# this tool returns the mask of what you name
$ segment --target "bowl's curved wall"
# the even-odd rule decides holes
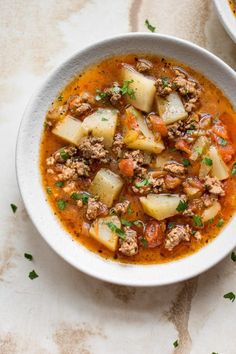
[[[53,214],[49,204],[46,200],[39,172],[39,147],[45,114],[50,104],[59,91],[71,80],[74,75],[88,66],[101,60],[108,56],[125,53],[151,53],[175,58],[201,72],[222,89],[232,102],[236,102],[236,73],[223,62],[212,54],[201,48],[188,42],[175,38],[163,35],[134,33],[111,38],[91,46],[73,56],[56,69],[46,80],[31,100],[24,114],[18,137],[16,159],[18,182],[24,202],[31,219],[42,236],[54,250],[73,266],[90,275],[106,281],[125,285],[144,286],[163,285],[183,280],[194,276],[214,265],[236,246],[236,237],[234,231],[236,227],[236,217],[229,223],[215,240],[195,254],[183,259],[170,263],[158,265],[129,265],[108,261],[91,252],[72,239],[61,226]]]

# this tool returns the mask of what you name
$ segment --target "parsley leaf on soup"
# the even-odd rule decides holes
[[[219,228],[223,226],[224,224],[224,219],[222,218],[220,218],[217,223],[216,226]]]
[[[133,84],[133,80],[124,80],[123,85],[121,88],[121,94],[123,95],[127,94],[131,99],[135,99],[135,91],[131,88],[129,86],[132,82]]]
[[[57,207],[61,210],[63,211],[63,209],[64,211],[67,205],[66,201],[62,199],[59,199],[57,202]]]
[[[112,222],[107,222],[106,224],[112,232],[116,233],[120,239],[121,238],[123,240],[125,240],[125,232],[119,228]]]
[[[212,158],[211,160],[209,157],[205,157],[203,160],[204,164],[208,166],[212,166],[213,164]]]
[[[63,148],[59,150],[60,155],[63,160],[67,160],[69,158],[69,154],[63,149],[65,148]]]
[[[177,348],[179,344],[177,339],[173,344],[174,348]]]
[[[190,159],[184,158],[183,157],[182,162],[185,168],[186,167],[191,166],[191,164],[189,160]]]
[[[108,97],[108,94],[98,89],[97,88],[96,93],[95,100],[98,101],[102,100]]]
[[[75,192],[71,194],[71,198],[75,200],[82,200],[83,204],[88,204],[89,195],[87,193],[83,192]]]
[[[55,182],[55,186],[59,188],[62,188],[64,186],[64,182],[60,181],[56,181],[58,182]]]
[[[228,144],[227,140],[223,139],[225,138],[219,137],[218,139],[218,143],[222,146],[226,146]]]
[[[232,302],[236,301],[235,300],[235,294],[232,292],[230,292],[224,295],[225,300],[226,299],[228,299]]]
[[[142,238],[141,236],[140,241],[142,244],[144,248],[148,248],[148,242],[143,236]]]
[[[182,200],[181,199],[176,209],[178,212],[182,212],[188,208],[188,203],[186,201]]]
[[[152,25],[151,24],[147,18],[145,21],[145,24],[148,30],[152,32],[155,32],[156,29],[157,28]]]
[[[142,181],[136,183],[135,186],[137,188],[139,188],[150,185],[150,181],[148,179],[145,179],[141,180]]]
[[[236,174],[236,162],[235,162],[232,167],[231,174],[233,176],[235,176]]]
[[[194,226],[198,227],[202,227],[203,225],[202,219],[201,216],[197,215],[195,215],[194,214],[193,219]]]

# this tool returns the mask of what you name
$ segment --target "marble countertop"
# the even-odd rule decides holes
[[[105,353],[118,354],[168,354],[172,353],[181,354],[236,354],[236,342],[235,329],[236,303],[223,298],[223,294],[236,290],[236,265],[229,256],[211,270],[189,281],[159,288],[144,288],[124,287],[105,283],[91,278],[74,269],[53,252],[42,239],[32,224],[24,208],[17,185],[15,171],[15,144],[22,113],[33,91],[53,67],[82,47],[114,34],[147,30],[144,24],[146,17],[157,28],[157,32],[164,33],[190,40],[210,50],[236,69],[236,46],[227,35],[217,17],[212,1],[208,0],[63,0],[42,0],[37,2],[28,0],[1,0],[0,41],[1,52],[0,101],[0,159],[1,163],[0,232],[0,354],[101,354]],[[27,276],[33,268],[40,276],[33,281]],[[33,263],[24,258],[25,251],[34,255]],[[10,203],[16,204],[18,208],[14,215],[11,210]],[[179,340],[179,346],[175,349],[172,343]]]

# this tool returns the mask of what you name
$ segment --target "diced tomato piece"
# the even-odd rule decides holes
[[[190,155],[191,153],[192,155],[192,152],[188,143],[184,140],[181,139],[177,141],[175,145],[176,149],[183,151]]]
[[[162,118],[161,118],[156,115],[150,115],[149,118],[152,125],[152,128],[154,132],[156,132],[160,133],[163,137],[167,136],[168,132],[167,127],[165,123]]]
[[[162,244],[164,235],[163,228],[161,224],[154,220],[152,221],[150,221],[146,226],[144,236],[148,243],[148,247],[150,248],[154,248],[159,246]]]
[[[134,163],[132,159],[122,159],[121,161],[120,159],[119,165],[118,163],[119,167],[119,168],[121,172],[124,176],[131,177],[134,175]]]
[[[125,119],[127,127],[129,128],[127,129],[139,130],[139,126],[135,117],[135,115],[133,115],[133,114],[129,112],[130,113],[127,113],[126,119]]]
[[[233,144],[228,143],[228,144],[224,146],[218,145],[217,148],[222,158],[226,163],[230,161],[232,158],[235,152],[235,150],[233,146],[231,145]]]

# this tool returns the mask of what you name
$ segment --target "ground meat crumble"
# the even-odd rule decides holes
[[[125,236],[124,240],[122,239],[119,240],[120,244],[120,246],[119,251],[123,254],[127,256],[133,256],[138,253],[138,246],[137,233],[129,227],[124,227]]]

